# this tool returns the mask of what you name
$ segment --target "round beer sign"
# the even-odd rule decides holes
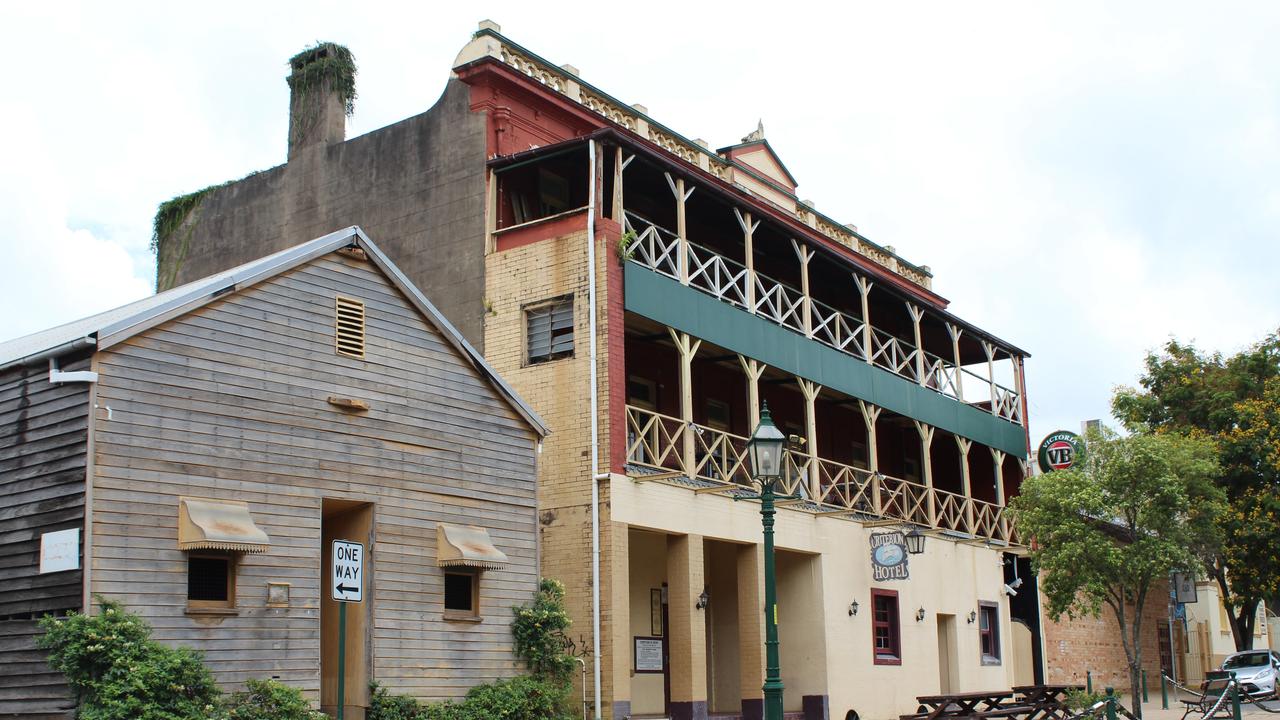
[[[1075,433],[1068,431],[1057,431],[1047,435],[1040,445],[1038,457],[1039,465],[1042,471],[1047,473],[1058,470],[1065,470],[1082,464],[1085,452],[1085,446],[1082,438]]]

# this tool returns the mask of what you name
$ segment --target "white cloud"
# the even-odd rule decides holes
[[[644,102],[662,123],[718,146],[736,141],[762,117],[771,142],[819,209],[932,268],[955,313],[1034,353],[1027,367],[1034,434],[1106,414],[1111,386],[1134,381],[1144,353],[1172,335],[1230,352],[1280,325],[1280,296],[1272,276],[1280,261],[1280,122],[1277,115],[1280,9],[1271,4],[1117,3],[1085,1],[1056,7],[1024,3],[849,4],[779,10],[725,3],[565,6],[549,16],[541,6],[501,2],[483,9],[509,36],[555,63],[574,63],[587,79],[625,102]],[[213,7],[161,3],[146,9],[146,22],[110,6],[12,8],[11,55],[26,60],[0,104],[0,225],[7,229],[0,298],[11,311],[0,318],[3,339],[141,295],[151,284],[150,217],[159,201],[284,161],[287,92],[283,79],[287,57],[320,38],[349,44],[361,68],[354,136],[427,110],[442,90],[450,62],[481,17],[473,7],[426,5],[385,7],[314,1],[305,7],[232,1]]]
[[[0,306],[5,307],[2,336],[7,339],[72,320],[146,296],[153,290],[145,275],[136,274],[134,260],[120,242],[101,231],[73,227],[66,192],[67,183],[50,164],[45,138],[35,113],[29,107],[11,106],[0,108],[0,117],[4,118],[0,136],[11,139],[2,148],[12,170],[0,174],[0,228],[0,253],[5,257],[4,282],[0,284]]]

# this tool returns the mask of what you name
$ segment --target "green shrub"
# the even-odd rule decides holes
[[[302,695],[300,690],[274,680],[247,680],[247,691],[234,694],[224,707],[225,717],[231,720],[327,720],[327,716],[313,709],[308,701]]]
[[[518,677],[474,686],[462,701],[448,701],[425,704],[407,696],[394,695],[375,683],[371,684],[371,701],[366,720],[561,720],[571,717],[565,707],[565,690],[563,686],[540,679],[529,677]]]
[[[392,694],[384,687],[373,681],[370,685],[370,705],[366,720],[425,720],[425,707],[415,699],[408,696]]]
[[[577,662],[566,651],[565,633],[571,623],[564,605],[564,586],[554,579],[543,579],[531,605],[513,608],[515,618],[511,625],[516,654],[524,660],[533,676],[507,679],[472,687],[463,700],[424,704],[410,697],[394,695],[375,683],[371,687],[371,703],[367,720],[558,720],[571,717],[567,709],[570,676]]]
[[[512,632],[515,643],[515,653],[524,660],[534,675],[555,683],[565,684],[569,682],[575,663],[574,658],[566,653],[564,631],[570,627],[571,621],[564,606],[564,586],[558,580],[543,578],[532,604],[514,608],[515,618],[512,623]]]
[[[1064,703],[1072,712],[1080,712],[1105,699],[1105,695],[1101,693],[1090,693],[1083,689],[1072,689],[1067,691]]]
[[[454,717],[445,716],[429,720],[554,720],[566,717],[564,709],[565,689],[562,685],[542,679],[529,677],[517,677],[473,687],[459,707],[462,712]]]
[[[44,633],[37,641],[38,646],[49,651],[48,665],[63,674],[80,702],[79,719],[84,720],[205,720],[217,710],[220,693],[209,671],[203,666],[200,654],[188,648],[170,648],[150,639],[151,628],[140,618],[124,611],[119,603],[102,600],[98,615],[74,613],[62,618],[46,616],[39,622]]]

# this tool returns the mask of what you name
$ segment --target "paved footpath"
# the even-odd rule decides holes
[[[1170,693],[1169,702],[1170,706],[1168,710],[1162,710],[1158,691],[1153,695],[1149,695],[1151,702],[1143,703],[1143,720],[1180,720],[1183,715],[1185,708],[1179,698]],[[1272,700],[1264,703],[1266,707],[1277,712],[1268,712],[1250,703],[1242,703],[1242,716],[1248,717],[1252,720],[1260,720],[1269,719],[1280,720],[1280,701]],[[1185,720],[1199,720],[1199,713],[1192,713]],[[1121,702],[1128,707],[1127,696],[1122,696]],[[1184,695],[1190,700],[1191,695]]]

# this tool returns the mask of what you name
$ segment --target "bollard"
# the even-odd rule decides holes
[[[1093,693],[1092,684],[1092,678],[1091,671],[1086,670],[1086,689],[1087,693],[1091,694]]]
[[[1148,696],[1147,675],[1145,668],[1141,672],[1141,684],[1142,702],[1146,704],[1149,700]]]
[[[1232,705],[1232,714],[1233,720],[1241,720],[1241,710],[1240,691],[1238,682],[1234,682],[1235,674],[1233,671],[1232,675],[1233,681],[1230,688]]]
[[[1112,687],[1105,687],[1106,699],[1106,716],[1107,720],[1117,720],[1117,700]]]
[[[1165,675],[1161,671],[1161,687],[1162,709],[1167,711],[1169,708],[1167,686]]]

